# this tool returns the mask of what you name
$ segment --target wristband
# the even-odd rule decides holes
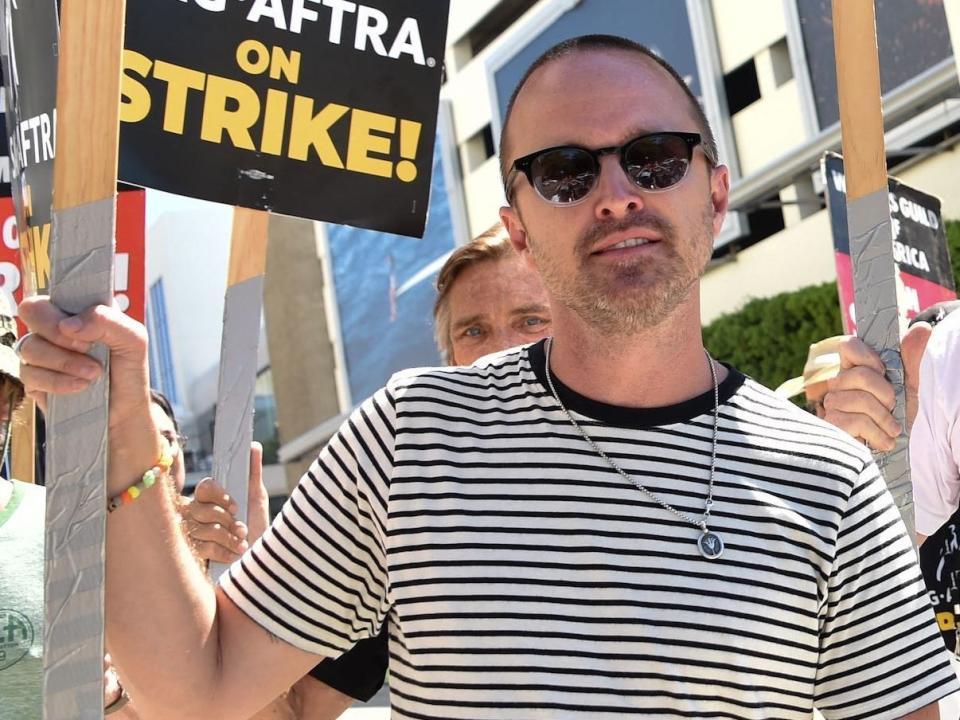
[[[165,450],[162,456],[153,467],[144,472],[139,482],[128,488],[107,502],[107,510],[111,513],[120,507],[134,502],[143,492],[151,487],[162,477],[168,474],[174,458]]]

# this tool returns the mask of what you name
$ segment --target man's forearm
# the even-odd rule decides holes
[[[124,681],[144,717],[164,717],[171,707],[178,709],[180,717],[203,713],[203,707],[215,693],[219,672],[215,592],[200,570],[180,530],[180,518],[170,493],[159,482],[134,501],[109,514],[107,532],[107,643],[118,667],[123,669]]]
[[[353,698],[329,686],[310,675],[304,675],[290,690],[287,696],[290,706],[294,711],[294,717],[300,720],[337,720],[354,702]]]

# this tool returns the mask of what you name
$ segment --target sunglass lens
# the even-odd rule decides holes
[[[596,180],[597,170],[593,157],[586,151],[575,148],[564,148],[549,151],[536,158],[531,165],[531,177],[535,188],[542,198],[554,204],[569,204],[583,199],[592,188]]]
[[[667,134],[645,136],[637,140],[624,149],[623,160],[624,170],[638,186],[647,190],[663,190],[679,183],[684,177],[689,166],[691,154],[690,146],[680,137]]]

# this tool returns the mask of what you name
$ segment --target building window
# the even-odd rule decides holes
[[[278,460],[279,440],[277,422],[276,404],[272,380],[272,373],[269,367],[258,373],[255,388],[255,399],[253,439],[261,444],[263,448],[263,465],[277,464]]]
[[[537,0],[501,0],[462,38],[453,45],[454,58],[457,69],[461,69],[471,60],[500,36],[529,9],[536,4]]]
[[[760,89],[756,69],[755,60],[752,58],[724,76],[724,83],[730,115],[735,115],[761,98]]]
[[[793,70],[786,38],[782,38],[779,41],[770,47],[769,51],[775,85],[779,88],[788,82],[793,79]]]
[[[169,331],[163,279],[161,278],[150,286],[147,316],[150,339],[150,348],[149,359],[151,384],[165,395],[175,407],[181,404],[175,378],[172,348]]]
[[[463,146],[464,164],[469,172],[474,171],[495,154],[495,148],[491,125],[489,123],[466,141]]]

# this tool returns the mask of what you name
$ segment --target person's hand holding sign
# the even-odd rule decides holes
[[[19,306],[20,317],[32,332],[21,340],[19,350],[22,364],[21,377],[28,395],[42,403],[44,394],[69,394],[83,392],[103,371],[96,361],[86,355],[94,343],[102,343],[111,349],[109,427],[111,438],[111,468],[151,467],[163,451],[161,438],[150,411],[149,379],[146,328],[115,307],[95,306],[79,315],[71,317],[60,311],[45,295],[26,298]],[[130,484],[130,479],[122,470],[108,478],[108,495],[113,496],[123,492]]]
[[[828,391],[823,400],[825,414],[824,419],[865,443],[875,451],[886,452],[893,448],[895,440],[904,431],[893,417],[894,392],[891,383],[886,379],[884,367],[879,355],[858,338],[852,337],[840,345],[841,371],[836,377],[828,381]],[[903,360],[907,407],[908,433],[917,412],[920,361],[931,332],[931,326],[922,322],[911,327],[901,340],[901,352]]]
[[[237,504],[214,478],[204,478],[197,486],[192,501],[185,503],[182,509],[188,537],[201,560],[230,563],[238,559],[245,550],[262,535],[269,523],[269,498],[262,480],[262,446],[258,443],[253,443],[250,454],[250,476],[248,494],[249,515],[246,524],[236,518]]]

